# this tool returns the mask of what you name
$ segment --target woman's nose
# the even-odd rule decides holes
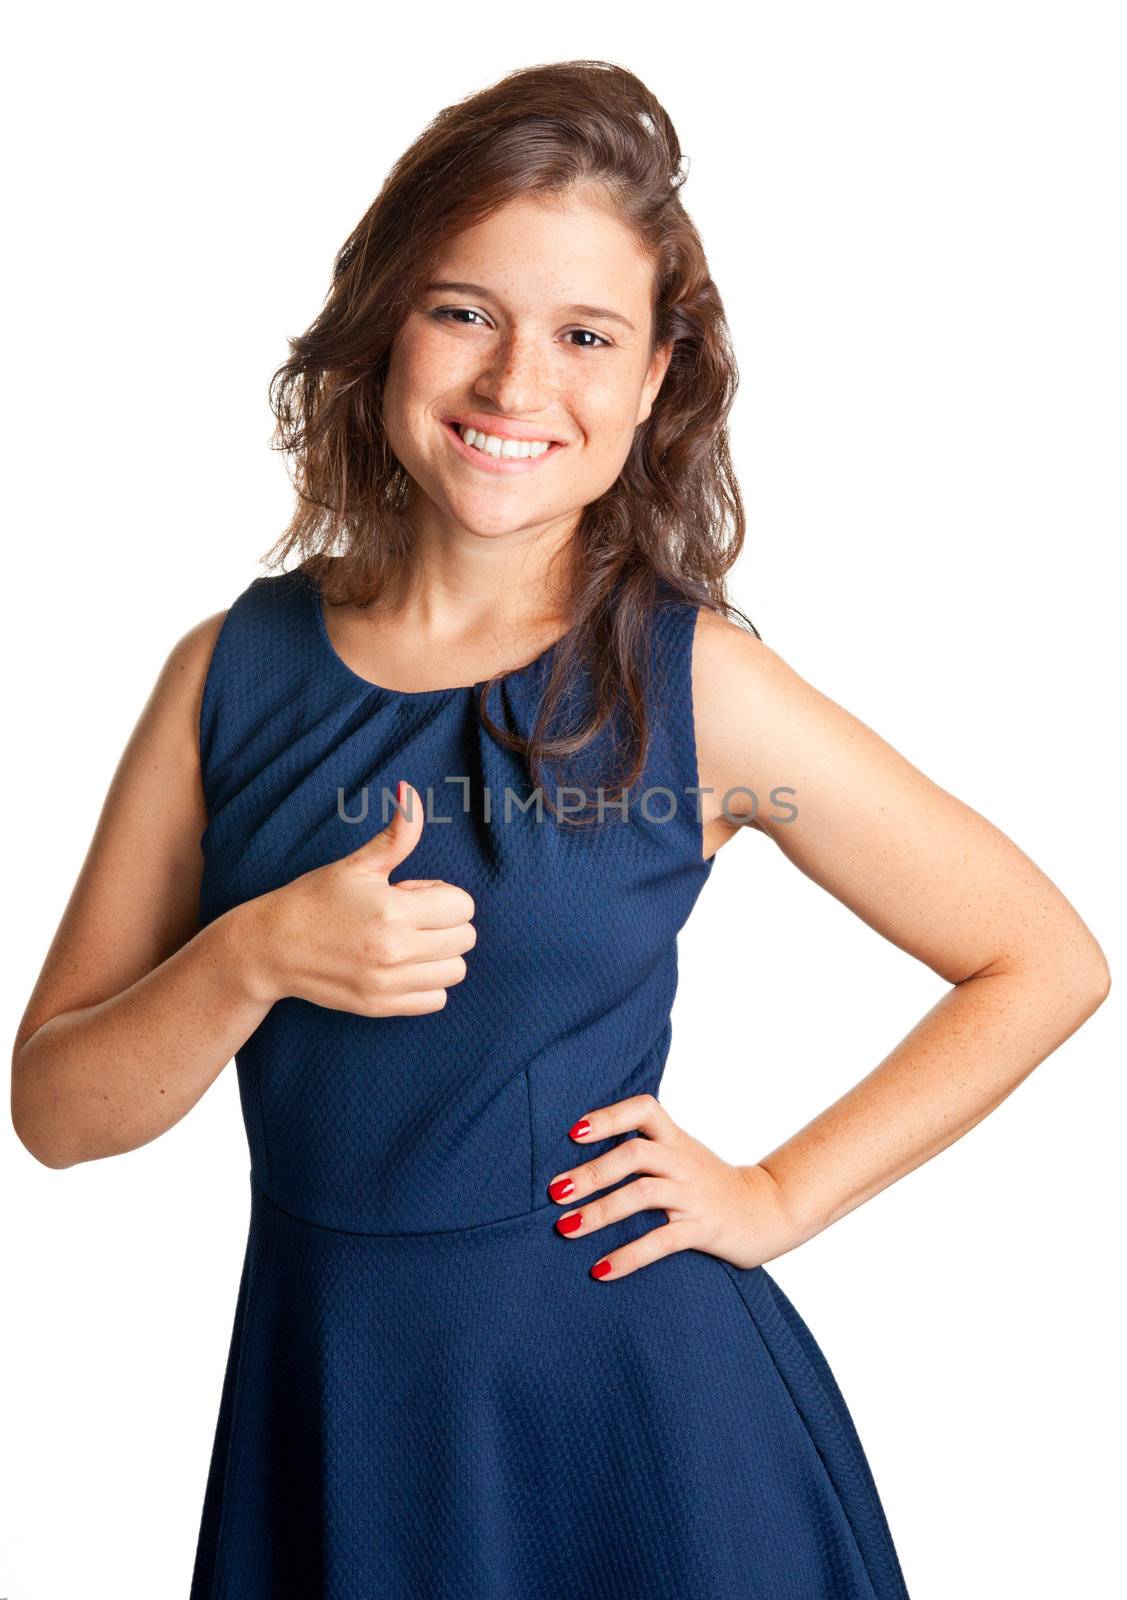
[[[496,345],[492,359],[482,371],[474,385],[475,394],[489,402],[501,414],[517,416],[542,409],[551,397],[549,364],[543,350],[530,339],[511,337]]]

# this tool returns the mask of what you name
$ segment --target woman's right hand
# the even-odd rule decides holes
[[[440,880],[405,880],[389,885],[388,876],[415,848],[423,831],[422,804],[411,784],[399,785],[397,807],[387,827],[349,855],[302,875],[282,887],[235,908],[242,924],[237,938],[247,966],[247,982],[258,1000],[271,1004],[287,995],[305,999],[319,1006],[374,1017],[419,1015],[444,1008],[447,988],[467,976],[464,955],[476,942],[473,898],[460,887]]]

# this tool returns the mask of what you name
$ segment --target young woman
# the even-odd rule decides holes
[[[452,1596],[515,1600],[572,1592],[593,1600],[891,1600],[908,1592],[875,1485],[842,1395],[811,1333],[764,1268],[966,1133],[1099,1006],[1110,985],[1102,950],[1069,903],[1005,835],[927,778],[735,621],[723,590],[745,529],[724,430],[736,380],[721,302],[679,195],[680,149],[668,115],[634,76],[614,66],[580,61],[522,71],[440,115],[401,159],[339,254],[327,303],[271,386],[281,442],[295,462],[299,504],[265,574],[175,645],[119,767],[87,861],[18,1032],[12,1118],[28,1150],[54,1168],[137,1148],[179,1121],[235,1054],[251,1160],[251,1223],[191,1585],[192,1600]],[[867,1078],[782,1147],[732,1166],[675,1123],[658,1099],[676,980],[676,940],[722,848],[747,825],[769,836],[799,869],[950,982],[950,992]]]

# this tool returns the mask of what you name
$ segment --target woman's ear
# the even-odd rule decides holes
[[[639,412],[636,425],[640,425],[648,418],[667,371],[675,345],[675,340],[657,347],[652,358],[640,399]]]

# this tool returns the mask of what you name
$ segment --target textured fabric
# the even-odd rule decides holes
[[[532,792],[526,766],[482,727],[477,685],[407,694],[360,679],[333,649],[311,580],[289,573],[255,579],[229,609],[208,670],[199,728],[206,808],[201,922],[352,851],[386,825],[399,777],[431,799],[420,844],[391,877],[447,879],[473,895],[477,940],[443,1010],[417,1017],[367,1018],[288,997],[275,1004],[235,1058],[250,1155],[250,1226],[199,1534],[190,1600],[537,1600],[568,1593],[595,1600],[895,1600],[907,1594],[875,1485],[844,1400],[808,1328],[764,1268],[741,1270],[703,1252],[685,1249],[620,1279],[594,1280],[591,1264],[667,1218],[650,1209],[579,1240],[559,1235],[548,1180],[617,1141],[578,1146],[567,1131],[588,1110],[659,1087],[671,1040],[678,935],[709,875],[696,808],[690,653],[697,610],[670,594],[654,613],[646,684],[653,740],[629,810],[578,830],[504,803]],[[500,723],[529,734],[555,646],[495,688],[489,711]]]

